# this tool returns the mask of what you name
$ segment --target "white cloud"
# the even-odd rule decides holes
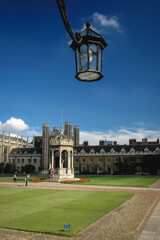
[[[95,131],[91,132],[83,131],[80,132],[80,143],[83,143],[83,141],[89,141],[89,144],[92,145],[97,145],[99,144],[99,140],[103,140],[105,139],[108,141],[117,141],[118,144],[127,144],[129,143],[129,139],[136,139],[137,141],[141,141],[143,137],[144,138],[148,138],[151,141],[155,140],[158,138],[160,138],[160,130],[154,131],[156,130],[148,130],[144,128],[133,128],[125,129],[127,128],[122,128],[116,131],[107,130],[105,131]]]
[[[23,136],[24,138],[29,137],[30,140],[33,136],[41,135],[41,132],[38,132],[35,130],[37,128],[33,129],[21,119],[16,119],[18,118],[11,117],[11,118],[7,120],[7,121],[3,123],[0,120],[0,129],[1,133],[3,130],[5,134],[10,133],[12,137],[13,136],[16,136],[18,134],[19,136]]]
[[[98,24],[104,27],[109,28],[113,28],[117,30],[119,32],[121,32],[120,24],[117,17],[115,16],[108,17],[108,16],[101,14],[97,12],[96,12],[90,17],[92,18],[94,23],[97,24]]]
[[[0,122],[0,131],[13,132],[13,133],[18,132],[24,131],[25,130],[29,128],[29,126],[21,119],[19,119],[12,117],[4,123]]]

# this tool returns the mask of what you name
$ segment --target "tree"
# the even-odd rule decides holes
[[[147,155],[143,157],[142,160],[143,170],[146,172],[151,174],[152,175],[157,175],[158,169],[160,169],[160,155]]]
[[[34,147],[38,148],[36,149],[41,149],[42,147],[42,136],[35,136],[34,139]]]
[[[0,164],[0,173],[4,173],[5,163],[3,162],[1,163]]]
[[[22,171],[28,173],[26,174],[33,173],[35,172],[35,166],[34,166],[30,164],[26,165],[24,166],[26,167],[23,167]]]
[[[4,173],[14,173],[16,169],[14,164],[8,163],[7,162],[4,169]]]

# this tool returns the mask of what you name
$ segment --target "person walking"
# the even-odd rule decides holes
[[[51,172],[52,178],[53,180],[54,178],[54,172],[53,168]]]
[[[25,179],[26,185],[27,187],[28,185],[30,175],[28,174],[27,174]]]
[[[16,182],[17,178],[16,174],[14,174],[14,182]]]

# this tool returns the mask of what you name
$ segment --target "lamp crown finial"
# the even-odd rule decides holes
[[[91,26],[91,25],[88,21],[86,24],[87,29],[88,28],[92,27]]]

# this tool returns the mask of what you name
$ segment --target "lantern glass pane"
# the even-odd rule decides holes
[[[101,72],[102,72],[102,65],[101,67],[102,61],[102,50],[99,46],[99,53],[98,62],[99,60],[98,67],[98,71]]]
[[[76,62],[77,66],[76,67],[78,73],[79,71],[79,51],[77,47],[76,52]]]
[[[89,69],[92,70],[97,70],[97,54],[98,56],[97,49],[97,45],[95,44],[90,44],[89,47]]]
[[[88,66],[87,61],[87,45],[83,44],[80,48],[80,71],[82,71],[87,70]]]

